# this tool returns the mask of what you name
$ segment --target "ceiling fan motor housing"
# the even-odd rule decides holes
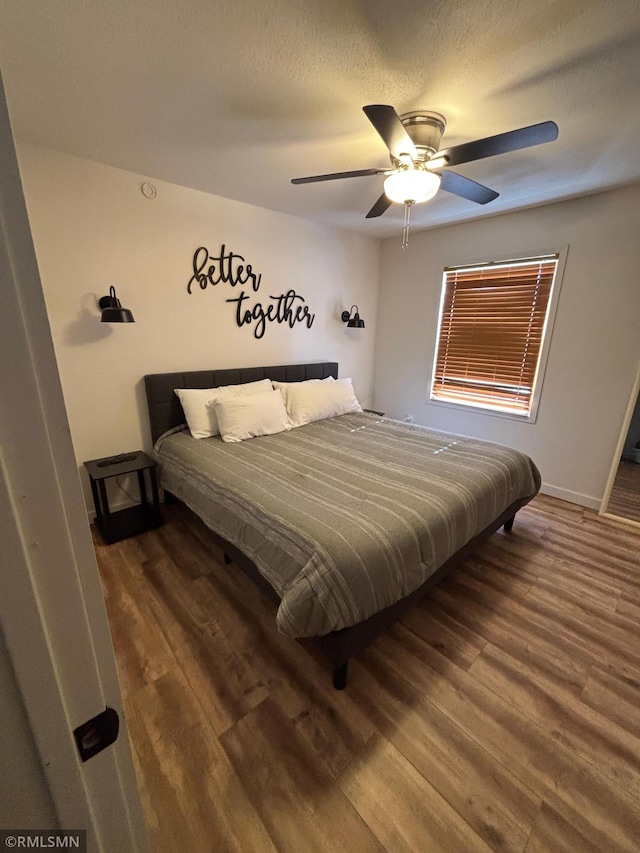
[[[422,109],[401,114],[399,118],[407,133],[413,142],[417,150],[416,162],[427,162],[440,148],[441,139],[446,127],[446,119],[440,114]],[[391,161],[396,168],[403,166],[401,162],[391,154]]]

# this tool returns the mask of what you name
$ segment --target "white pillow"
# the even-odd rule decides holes
[[[284,389],[289,386],[294,385],[298,386],[303,385],[316,384],[322,382],[334,382],[334,376],[329,376],[323,379],[314,379],[306,380],[299,382],[283,382],[272,380],[272,384],[274,388],[280,390]]]
[[[215,408],[215,402],[237,396],[253,395],[263,393],[272,389],[271,382],[268,378],[255,382],[204,389],[173,389],[180,400],[191,435],[198,439],[218,435],[219,431]]]
[[[266,392],[250,396],[236,396],[217,402],[215,406],[220,432],[223,442],[238,442],[258,436],[269,435],[291,429],[280,391],[272,390]]]
[[[362,410],[354,392],[351,378],[346,378],[328,382],[321,381],[313,384],[307,382],[287,384],[285,388],[280,388],[285,404],[289,422],[293,427],[299,426],[319,420]]]

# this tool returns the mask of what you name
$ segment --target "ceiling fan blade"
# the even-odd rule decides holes
[[[447,166],[452,166],[553,141],[558,137],[558,127],[552,120],[534,125],[455,146],[437,152],[432,159],[445,158]]]
[[[413,142],[406,131],[393,107],[386,105],[367,105],[363,110],[391,153],[396,159],[401,160],[408,155],[413,162],[417,157],[417,151]]]
[[[492,201],[498,197],[499,193],[484,186],[461,175],[451,171],[447,171],[440,174],[441,180],[441,188],[451,193],[475,202],[479,204],[485,204]]]
[[[306,177],[292,179],[291,183],[296,185],[324,181],[363,176],[369,176],[388,173],[391,170],[377,169],[366,169],[344,172],[326,174]]]
[[[381,216],[391,205],[392,201],[383,193],[366,215],[366,218],[373,218]]]

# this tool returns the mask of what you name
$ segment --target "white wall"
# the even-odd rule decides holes
[[[332,359],[340,362],[341,376],[352,375],[360,401],[400,417],[411,413],[418,423],[507,443],[529,452],[541,469],[546,492],[597,507],[604,488],[640,357],[640,288],[637,277],[640,255],[636,224],[640,213],[639,186],[411,235],[408,251],[401,252],[399,236],[381,242],[155,180],[158,197],[148,201],[139,190],[144,177],[47,150],[23,145],[18,152],[27,203],[78,465],[84,460],[149,445],[142,381],[144,373]],[[566,245],[569,250],[537,422],[530,425],[488,414],[453,410],[425,401],[432,363],[443,266],[552,249]],[[225,284],[187,294],[193,251],[202,244],[216,254],[222,244],[245,257],[263,277],[257,300],[295,288],[317,315],[311,329],[269,323],[264,337],[257,341],[248,327],[237,328],[233,305],[224,302],[238,291]],[[134,325],[101,325],[96,303],[112,283],[137,320]],[[346,329],[338,314],[356,302],[368,326],[364,332]]]
[[[154,180],[158,197],[149,201],[139,190],[144,177],[45,149],[22,145],[18,150],[21,173],[76,456],[79,466],[84,460],[150,446],[142,380],[145,373],[332,360],[340,362],[340,376],[351,376],[363,406],[371,403],[381,241]],[[251,304],[293,289],[304,297],[315,317],[313,326],[268,323],[264,337],[256,340],[250,327],[236,326],[235,305],[224,302],[241,290],[224,283],[187,293],[194,250],[203,245],[216,255],[223,243],[263,275],[259,291],[251,294]],[[133,311],[136,324],[100,324],[97,300],[106,293],[113,284],[123,305]],[[368,329],[347,330],[339,315],[356,302]]]
[[[408,250],[401,252],[400,235],[383,243],[376,349],[374,406],[400,418],[412,413],[417,423],[508,444],[529,453],[541,470],[545,492],[596,508],[602,497],[640,359],[640,240],[637,233],[640,216],[640,190],[638,186],[411,235]],[[453,409],[426,400],[433,362],[443,267],[462,263],[507,258],[565,246],[569,248],[537,421],[534,425],[492,415]]]

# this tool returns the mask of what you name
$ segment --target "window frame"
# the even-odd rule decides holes
[[[565,246],[532,251],[514,253],[502,260],[497,258],[465,261],[444,265],[439,297],[434,349],[426,398],[428,404],[460,411],[460,410],[509,419],[524,423],[536,423],[537,416],[561,288],[569,246]],[[447,275],[452,269],[468,267],[515,263],[527,260],[547,257],[552,255],[557,255],[556,271],[549,298],[536,371],[532,387],[531,403],[529,412],[512,412],[485,404],[466,401],[444,400],[433,396],[433,391],[442,324],[446,290]]]

